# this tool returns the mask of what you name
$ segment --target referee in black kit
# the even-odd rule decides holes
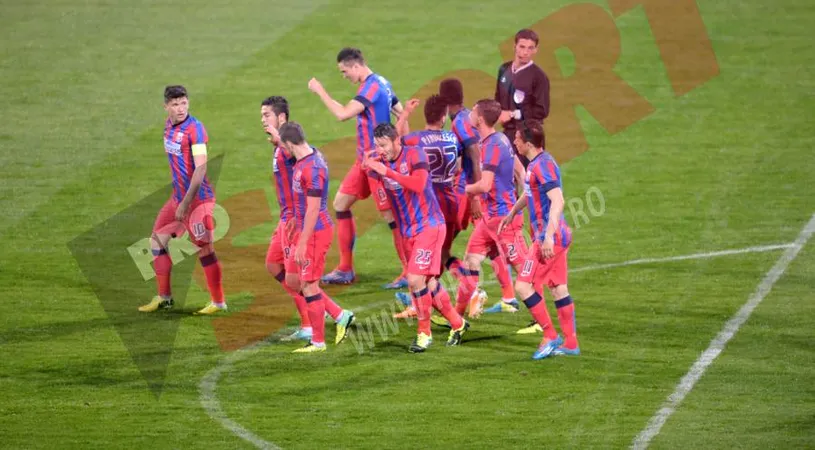
[[[514,59],[501,65],[499,69],[496,85],[495,100],[501,104],[502,112],[499,119],[510,142],[514,141],[517,124],[524,120],[531,120],[543,122],[549,113],[550,101],[549,93],[550,87],[549,79],[543,70],[532,61],[538,49],[539,37],[532,29],[522,29],[515,36]],[[518,154],[516,148],[516,154],[526,168],[529,161],[522,155]]]

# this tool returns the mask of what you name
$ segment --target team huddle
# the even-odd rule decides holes
[[[335,345],[348,336],[354,313],[342,308],[321,289],[321,284],[349,284],[357,280],[352,261],[357,230],[351,210],[356,201],[372,197],[392,232],[396,255],[402,271],[386,289],[408,288],[410,295],[396,294],[406,306],[396,317],[417,317],[417,335],[408,348],[413,353],[425,352],[433,342],[431,324],[449,328],[446,346],[460,345],[472,319],[483,313],[486,294],[479,288],[481,264],[489,257],[504,297],[486,312],[517,312],[521,298],[535,320],[527,329],[544,335],[532,359],[541,359],[556,355],[579,355],[573,302],[567,288],[567,253],[573,237],[563,214],[564,205],[560,169],[546,149],[542,121],[524,115],[520,105],[526,101],[532,109],[541,96],[526,95],[511,84],[524,82],[518,74],[529,66],[538,38],[524,29],[516,37],[516,62],[501,67],[497,90],[509,77],[516,105],[508,108],[496,99],[480,99],[471,110],[464,107],[462,82],[452,77],[440,82],[439,92],[422,101],[413,99],[402,105],[388,80],[370,70],[360,50],[346,47],[337,56],[338,69],[351,83],[360,84],[356,96],[344,106],[332,98],[315,78],[307,85],[338,120],[357,119],[357,159],[343,180],[333,202],[336,222],[328,211],[329,167],[319,150],[309,145],[302,125],[290,120],[289,102],[283,96],[271,96],[261,103],[261,119],[268,140],[274,147],[273,170],[280,217],[266,254],[266,268],[294,300],[302,324],[287,340],[308,341],[296,353],[326,352],[325,321],[328,314],[336,324]],[[195,314],[214,314],[227,308],[221,284],[221,267],[212,246],[214,192],[206,176],[207,134],[202,124],[189,114],[187,92],[182,86],[167,86],[164,96],[168,119],[165,126],[164,144],[171,168],[174,192],[156,219],[151,242],[159,294],[139,311],[150,312],[174,306],[170,286],[171,263],[167,247],[170,239],[188,232],[199,253],[212,301]],[[454,239],[472,224],[473,228],[461,260],[450,254]],[[555,301],[561,334],[557,332],[543,300],[543,286],[548,287]],[[340,265],[324,275],[326,258],[336,230]],[[425,128],[411,132],[407,119],[423,103]],[[439,277],[446,270],[459,281],[453,300]],[[522,211],[528,208],[532,246],[524,239]],[[513,268],[516,276],[514,287],[507,265]],[[504,132],[495,130],[498,123],[504,124]],[[448,119],[452,122],[450,131],[444,130]]]

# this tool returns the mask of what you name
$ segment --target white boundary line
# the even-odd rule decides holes
[[[651,440],[658,435],[662,427],[710,366],[723,350],[725,346],[747,320],[755,309],[768,294],[815,231],[815,214],[801,231],[795,241],[779,258],[775,264],[767,273],[748,300],[731,319],[727,321],[722,329],[692,366],[657,412],[634,440],[631,447],[635,449],[643,449],[647,448]]]
[[[228,372],[233,368],[234,364],[247,358],[258,352],[262,348],[273,343],[273,339],[256,343],[233,352],[220,360],[214,368],[207,372],[199,384],[199,401],[209,417],[231,433],[261,449],[277,450],[281,447],[263,439],[228,417],[221,406],[217,396],[217,384],[224,373]],[[793,243],[750,247],[737,249],[660,258],[639,259],[618,263],[589,266],[569,270],[573,273],[587,271],[598,270],[642,264],[668,262],[695,259],[706,259],[721,256],[737,255],[746,253],[765,252],[786,249],[785,255],[795,248],[795,254],[804,245],[799,243],[801,236]],[[393,303],[391,300],[384,302],[377,302],[354,309],[356,313]],[[815,229],[815,215],[808,226]],[[482,284],[496,283],[493,279]]]

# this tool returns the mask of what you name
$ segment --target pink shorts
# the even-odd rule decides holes
[[[518,280],[522,282],[535,284],[536,286],[543,283],[552,288],[559,285],[567,284],[567,257],[568,247],[565,248],[558,245],[554,246],[554,256],[549,259],[544,259],[541,252],[540,243],[536,241],[530,249],[526,256],[521,269],[519,272]]]
[[[340,193],[351,195],[361,200],[367,198],[372,195],[379,211],[385,211],[391,209],[382,181],[369,176],[361,166],[361,164],[358,160],[349,170],[342,182],[339,188]]]
[[[212,243],[213,233],[215,226],[213,214],[215,199],[211,199],[203,201],[193,200],[188,209],[185,218],[181,221],[177,221],[175,217],[176,210],[179,204],[175,199],[171,198],[161,208],[154,223],[153,232],[160,235],[169,235],[173,237],[182,237],[185,232],[189,232],[191,241],[196,245],[200,246]]]
[[[273,234],[272,234],[266,257],[266,264],[284,264],[289,255],[288,250],[288,243],[286,237],[286,232],[285,228],[286,222],[280,220]]]
[[[403,240],[403,247],[406,255],[408,255],[408,264],[407,273],[417,275],[435,276],[440,274],[441,266],[441,252],[443,243],[445,239],[446,230],[444,226],[436,226],[431,228],[426,229],[413,237],[405,237]]]
[[[295,232],[293,237],[284,251],[284,256],[287,252],[288,254],[284,261],[285,269],[288,274],[298,274],[301,281],[310,283],[319,280],[323,274],[325,268],[327,252],[330,248],[333,238],[333,227],[328,227],[313,233],[306,245],[305,261],[302,265],[298,264],[295,259],[295,254],[299,240],[299,232]]]
[[[466,252],[471,254],[492,255],[500,254],[504,255],[508,263],[516,267],[520,265],[527,252],[526,242],[522,233],[523,219],[522,215],[517,215],[509,226],[505,227],[500,234],[497,233],[498,227],[503,217],[482,218],[476,222],[474,230],[468,243]]]

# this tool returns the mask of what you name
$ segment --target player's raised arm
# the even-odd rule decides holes
[[[410,133],[409,123],[409,117],[415,109],[420,103],[420,100],[416,99],[412,99],[408,101],[407,106],[399,115],[398,120],[396,124],[396,130],[400,136],[405,136]]]
[[[340,121],[344,121],[355,117],[364,111],[365,105],[360,100],[358,96],[350,101],[344,106],[332,98],[327,92],[322,85],[316,78],[312,78],[308,84],[309,89],[318,95],[328,110]]]

